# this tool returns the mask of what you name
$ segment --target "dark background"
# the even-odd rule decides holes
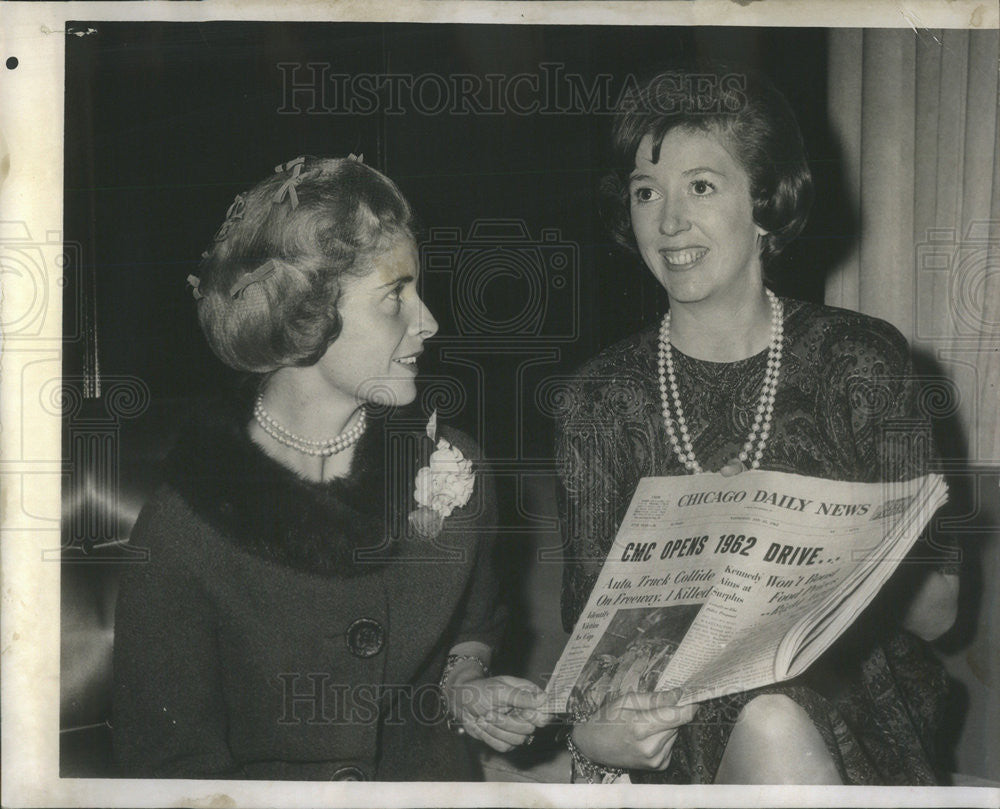
[[[842,205],[837,151],[826,122],[826,39],[824,30],[558,27],[462,25],[201,23],[197,24],[85,22],[74,27],[96,27],[96,35],[66,38],[66,238],[81,243],[85,277],[96,276],[101,373],[137,373],[147,381],[155,398],[198,394],[218,389],[228,381],[201,338],[186,278],[219,225],[232,198],[269,173],[274,165],[302,154],[338,156],[355,151],[396,180],[427,228],[456,227],[464,236],[475,219],[523,219],[534,242],[542,228],[556,228],[564,241],[579,245],[580,338],[560,346],[569,365],[656,319],[666,299],[636,259],[615,249],[597,217],[597,186],[610,158],[609,115],[584,113],[472,115],[374,112],[363,116],[318,111],[281,114],[285,79],[278,63],[325,63],[332,73],[540,74],[540,63],[557,63],[591,83],[596,74],[612,74],[617,91],[627,74],[639,75],[671,59],[720,57],[762,68],[788,97],[802,124],[819,198],[808,229],[774,273],[779,291],[821,301],[824,272],[843,248],[850,218]],[[425,297],[442,324],[442,342],[456,333],[448,324],[449,294],[428,281]],[[516,283],[489,290],[495,306],[519,290]],[[82,362],[79,346],[67,354],[67,370]],[[305,82],[309,75],[301,68],[295,80]]]
[[[425,114],[414,108],[349,115],[318,111],[278,112],[288,106],[280,63],[324,63],[331,73],[456,74],[541,74],[541,63],[557,63],[589,86],[599,74],[610,74],[615,97],[625,78],[679,59],[724,58],[764,70],[787,96],[802,125],[817,188],[817,203],[806,231],[771,272],[777,292],[822,302],[825,273],[850,244],[856,230],[842,190],[839,154],[826,119],[826,34],[822,29],[672,28],[305,23],[110,23],[89,21],[66,26],[96,33],[66,38],[65,239],[79,244],[79,266],[65,289],[67,318],[83,312],[81,339],[66,343],[64,374],[139,377],[151,395],[149,409],[120,433],[120,475],[155,476],[156,440],[164,441],[202,397],[223,392],[238,380],[208,351],[198,327],[193,298],[185,280],[221,223],[233,197],[267,175],[276,165],[302,154],[341,156],[357,151],[396,181],[419,215],[435,253],[456,268],[476,220],[517,220],[528,234],[508,247],[503,271],[483,276],[479,323],[511,324],[534,295],[523,265],[541,262],[545,287],[541,318],[502,336],[456,319],[455,272],[425,269],[423,296],[442,326],[422,362],[425,407],[477,437],[497,469],[505,544],[506,587],[514,614],[515,649],[530,646],[527,613],[541,588],[558,601],[556,576],[531,584],[524,575],[541,533],[552,537],[552,423],[540,388],[612,342],[657,321],[667,297],[637,259],[614,247],[597,214],[597,189],[610,157],[610,115],[577,109],[555,114]],[[549,258],[561,249],[571,260],[560,287],[546,274]],[[457,230],[458,240],[443,244],[439,228]],[[543,242],[543,231],[554,231],[554,242]]]

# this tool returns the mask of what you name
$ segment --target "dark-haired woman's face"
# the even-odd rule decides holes
[[[423,342],[437,332],[438,325],[418,294],[416,285],[419,272],[417,250],[413,239],[401,238],[387,251],[375,258],[373,270],[368,274],[346,281],[339,305],[343,329],[319,362],[320,370],[336,394],[349,398],[353,403],[369,402],[382,405],[402,405],[412,402],[416,394],[417,358],[423,350]]]
[[[746,294],[759,292],[761,273],[758,238],[766,233],[754,223],[749,177],[738,161],[731,155],[720,138],[708,132],[674,129],[663,138],[657,162],[653,162],[653,139],[648,135],[640,142],[629,186],[630,213],[633,230],[641,257],[673,301],[729,300],[738,304]]]

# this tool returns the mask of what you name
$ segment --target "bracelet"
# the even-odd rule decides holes
[[[576,746],[572,739],[572,729],[566,736],[566,744],[572,758],[574,767],[586,780],[587,784],[603,784],[612,783],[627,772],[624,768],[609,767],[598,764],[582,754]]]
[[[445,687],[450,676],[456,665],[465,660],[474,660],[482,670],[484,677],[490,677],[489,666],[478,655],[462,655],[450,654],[447,658],[439,682],[439,689],[441,702],[444,713],[447,728],[459,735],[464,735],[466,731],[458,717],[452,716],[445,694]]]

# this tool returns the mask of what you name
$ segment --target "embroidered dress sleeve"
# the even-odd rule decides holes
[[[623,473],[629,465],[622,435],[624,425],[607,417],[595,403],[600,397],[597,390],[602,384],[582,377],[568,390],[557,429],[556,454],[561,485],[557,487],[564,560],[562,598],[562,621],[565,631],[572,631],[600,571],[617,529],[623,490],[631,492],[635,484]]]
[[[184,555],[196,537],[196,526],[181,519],[158,497],[142,514],[132,534],[132,543],[149,550],[149,559],[129,569],[122,582],[116,612],[114,654],[113,733],[115,763],[122,774],[134,777],[240,777],[226,741],[225,704],[220,686],[219,659],[212,606],[192,568],[198,561]]]

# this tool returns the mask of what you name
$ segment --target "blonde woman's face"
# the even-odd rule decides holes
[[[410,237],[401,237],[394,245],[375,259],[373,270],[364,276],[349,278],[343,289],[339,305],[343,329],[319,362],[320,370],[336,394],[348,397],[356,404],[367,402],[380,405],[403,405],[412,402],[416,395],[417,358],[423,352],[423,342],[437,332],[438,324],[419,296],[417,290],[419,267],[416,245]]]

